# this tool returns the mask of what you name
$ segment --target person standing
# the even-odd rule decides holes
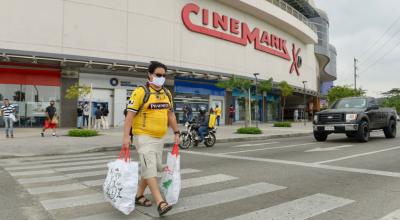
[[[295,109],[294,112],[294,121],[297,122],[298,122],[299,113],[298,109]]]
[[[51,128],[53,132],[52,131],[52,136],[56,136],[56,127],[58,123],[57,116],[57,114],[54,100],[51,100],[50,102],[50,106],[47,107],[45,111],[45,115],[46,117],[43,129],[42,128],[41,136],[44,137],[44,133],[47,129]]]
[[[220,126],[221,111],[221,109],[218,104],[217,106],[216,104],[215,113],[217,117],[217,125]]]
[[[8,99],[4,99],[3,101],[3,105],[1,107],[1,115],[5,124],[5,128],[6,138],[9,138],[11,135],[11,138],[14,138],[13,128],[13,124],[14,122],[12,119],[12,115],[15,114],[16,110],[14,106],[10,104]],[[15,115],[14,116],[15,118]]]
[[[102,121],[103,129],[109,129],[108,118],[109,111],[107,106],[105,105],[103,105],[102,110],[102,119],[101,117]]]
[[[191,122],[193,118],[193,112],[192,108],[190,104],[188,104],[187,107],[187,118],[188,122]]]
[[[164,201],[161,195],[157,179],[157,171],[163,171],[162,159],[162,155],[164,143],[164,138],[170,125],[175,135],[174,140],[175,144],[179,144],[179,131],[175,115],[173,111],[173,101],[170,91],[163,86],[165,82],[167,67],[160,62],[152,61],[148,68],[148,81],[146,85],[137,87],[133,92],[130,99],[127,110],[127,114],[124,126],[123,143],[123,147],[130,147],[130,138],[129,136],[132,125],[132,132],[134,136],[134,144],[138,152],[141,172],[141,179],[139,183],[136,200],[137,205],[149,207],[153,204],[144,195],[145,190],[148,186],[157,205],[159,216],[163,215],[173,208],[171,205]]]
[[[84,106],[83,107],[83,127],[86,127],[84,126],[88,127],[90,122],[89,123],[89,118],[90,110],[88,102],[85,102]]]
[[[188,118],[188,106],[189,105],[185,104],[182,109],[183,113],[183,124],[184,124],[189,121]]]
[[[81,102],[79,102],[77,110],[77,127],[78,129],[82,129],[83,117],[83,106]]]
[[[235,117],[235,109],[233,105],[230,105],[229,110],[229,124],[232,125]]]
[[[102,111],[100,107],[101,106],[97,106],[97,108],[95,112],[95,124],[94,129],[99,130],[101,128],[102,122]]]

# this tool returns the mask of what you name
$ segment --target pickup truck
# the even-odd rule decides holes
[[[326,141],[329,134],[334,133],[344,133],[349,138],[355,138],[361,142],[365,142],[369,141],[371,130],[378,130],[382,129],[386,138],[396,138],[397,122],[396,118],[397,116],[396,110],[389,108],[380,108],[374,98],[370,97],[350,97],[337,100],[329,109],[319,112],[314,116],[313,123],[313,133],[316,140],[320,142]]]

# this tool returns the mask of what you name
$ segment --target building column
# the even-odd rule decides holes
[[[225,93],[225,104],[226,102],[225,109],[225,125],[228,125],[229,121],[229,107],[233,104],[233,100],[232,91],[230,91],[226,90]]]
[[[60,90],[61,88],[60,107],[60,127],[76,127],[77,115],[77,103],[78,99],[66,99],[65,97],[67,89],[71,87],[73,85],[79,83],[79,71],[76,69],[62,69],[61,72],[61,85]]]

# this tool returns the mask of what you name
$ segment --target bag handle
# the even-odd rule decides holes
[[[174,144],[171,154],[174,155],[176,155],[177,158],[179,154],[179,148],[178,144]]]
[[[129,162],[131,161],[130,150],[129,146],[123,145],[123,147],[121,149],[118,159],[121,159],[122,161],[122,157],[125,162]]]

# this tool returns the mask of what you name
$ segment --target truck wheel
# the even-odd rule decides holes
[[[346,135],[348,138],[352,138],[356,137],[357,133],[355,132],[347,132]]]
[[[323,142],[327,140],[328,134],[320,132],[314,131],[314,138],[319,142]]]
[[[388,126],[383,129],[385,137],[388,138],[395,138],[396,136],[397,129],[396,126],[396,122],[394,120],[390,120]]]
[[[357,138],[359,142],[368,142],[370,137],[370,133],[369,126],[367,121],[361,121],[361,123],[359,125],[358,131],[356,137]]]

